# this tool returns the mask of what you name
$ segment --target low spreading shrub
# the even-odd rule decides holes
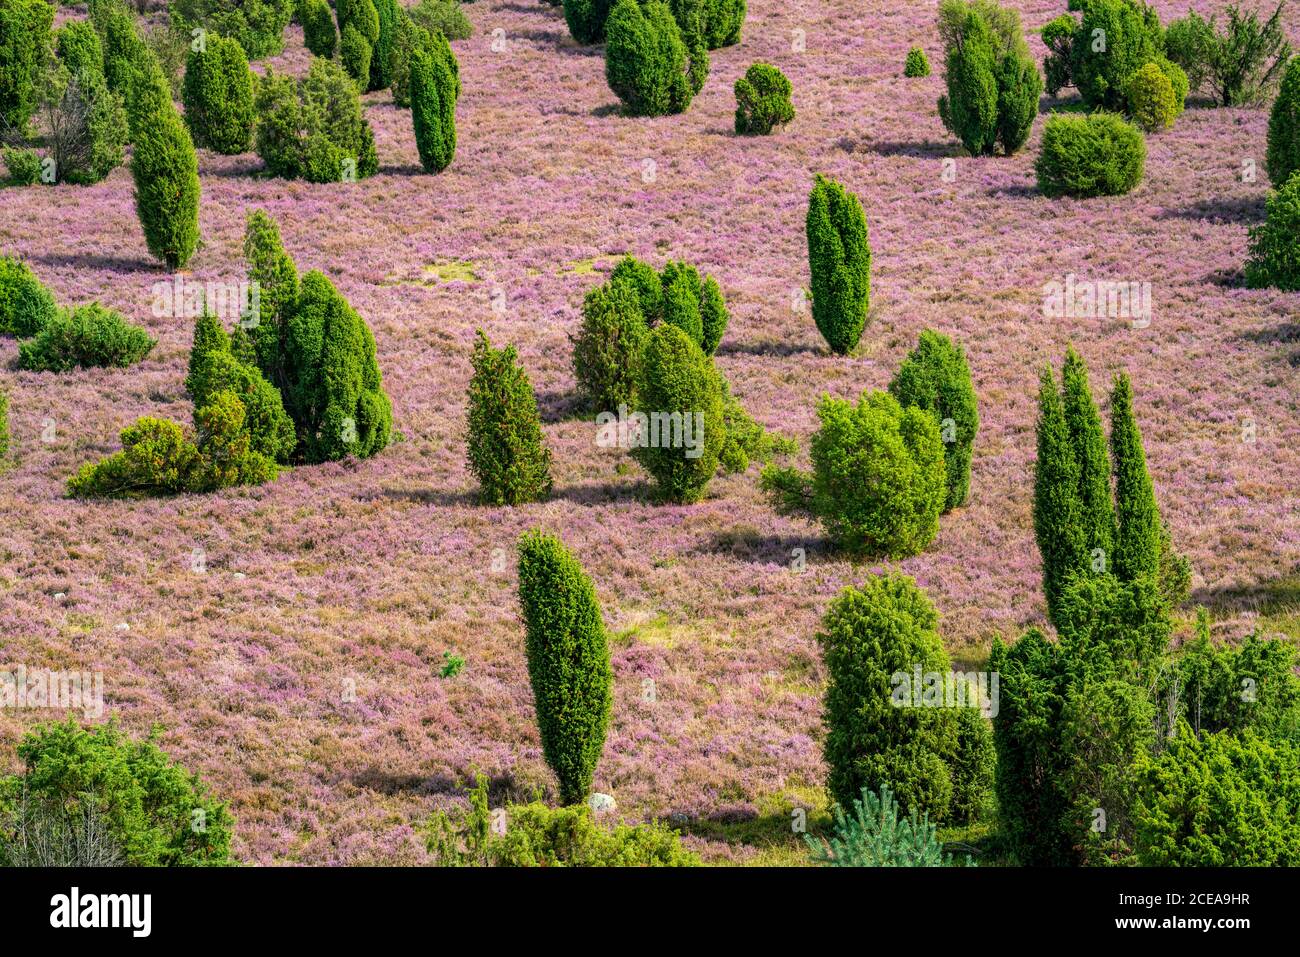
[[[170,16],[173,24],[187,35],[199,28],[237,41],[250,59],[257,60],[279,54],[283,49],[283,33],[293,14],[294,0],[170,0]]]
[[[744,76],[736,81],[734,89],[737,105],[735,116],[735,129],[738,134],[769,134],[776,128],[790,122],[795,114],[790,98],[792,87],[790,82],[777,67],[764,63],[755,63],[749,67]]]
[[[1172,126],[1179,110],[1172,83],[1157,63],[1151,62],[1143,66],[1129,78],[1127,92],[1128,107],[1135,123],[1148,132],[1166,129]]]
[[[379,170],[373,132],[364,115],[356,85],[337,62],[314,58],[306,77],[298,80],[276,73],[270,67],[257,86],[256,109],[258,117],[254,147],[272,175],[290,179],[301,178],[315,183],[336,182],[371,176]]]
[[[441,33],[448,41],[469,38],[473,33],[473,25],[456,0],[422,0],[407,10],[408,15],[415,24],[431,32]]]
[[[39,154],[32,149],[5,147],[0,149],[0,156],[3,160],[7,171],[6,183],[19,186],[33,185],[41,181],[42,171],[42,160]]]
[[[812,437],[812,474],[793,469],[770,466],[762,472],[762,485],[780,512],[805,513],[820,520],[833,543],[851,553],[872,556],[903,557],[916,554],[931,543],[938,531],[938,518],[948,498],[943,447],[939,427],[934,415],[917,407],[904,408],[887,392],[865,393],[857,404],[826,396],[819,405],[820,430]]]
[[[53,296],[34,274],[25,262],[11,257],[0,256],[0,335],[9,335],[25,338],[35,335],[57,316],[58,310]]]
[[[1141,181],[1146,155],[1146,146],[1141,132],[1116,114],[1096,113],[1087,116],[1052,114],[1044,127],[1041,150],[1035,165],[1039,189],[1049,197],[1065,195],[1081,198],[1125,194]]]
[[[143,329],[127,323],[122,315],[95,303],[59,311],[33,338],[20,344],[18,367],[31,371],[64,372],[75,368],[106,367],[125,368],[142,360],[157,342]]]

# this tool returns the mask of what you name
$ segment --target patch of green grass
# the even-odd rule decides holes
[[[758,813],[752,817],[691,819],[678,827],[684,833],[742,848],[752,849],[755,853],[743,862],[745,866],[811,866],[810,855],[803,833],[817,833],[829,825],[830,818],[824,789],[812,786],[792,786],[775,793],[762,796],[755,803]]]
[[[428,264],[423,267],[424,273],[431,276],[439,282],[449,282],[458,281],[472,283],[482,281],[478,271],[478,264],[470,261],[448,261],[440,263]]]

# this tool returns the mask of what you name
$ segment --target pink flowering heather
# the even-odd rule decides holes
[[[629,251],[659,268],[668,258],[692,263],[719,280],[732,318],[716,360],[745,408],[765,426],[808,443],[819,397],[884,388],[923,328],[936,328],[964,345],[980,404],[969,504],[943,516],[938,538],[923,554],[895,563],[933,599],[950,653],[964,661],[1046,619],[1030,511],[1038,372],[1075,343],[1103,402],[1112,373],[1129,371],[1155,489],[1175,542],[1194,564],[1194,599],[1211,607],[1225,636],[1245,634],[1256,612],[1297,635],[1297,616],[1277,611],[1300,571],[1300,351],[1296,294],[1242,287],[1247,228],[1263,218],[1266,109],[1211,109],[1193,100],[1170,131],[1149,136],[1145,178],[1129,196],[1081,201],[1040,196],[1033,171],[1044,118],[1014,157],[968,158],[938,120],[942,56],[931,5],[899,0],[751,0],[741,44],[712,52],[710,77],[685,114],[650,119],[623,117],[605,80],[602,47],[575,45],[556,6],[487,0],[464,7],[476,34],[454,44],[462,82],[455,161],[437,176],[422,173],[410,119],[385,90],[363,97],[378,147],[378,176],[323,186],[261,177],[258,157],[200,153],[202,244],[184,277],[194,282],[243,280],[242,235],[249,210],[267,209],[301,271],[322,270],[372,328],[399,439],[373,459],[294,468],[264,487],[141,501],[69,501],[64,482],[81,465],[118,449],[118,431],[144,414],[190,422],[185,378],[193,319],[153,314],[153,284],[171,279],[146,251],[125,166],[94,187],[38,186],[0,190],[0,252],[24,258],[64,305],[97,300],[144,327],[159,343],[138,367],[43,374],[13,371],[17,343],[1,339],[13,443],[0,484],[0,663],[103,672],[107,709],[135,734],[161,723],[162,746],[232,803],[235,857],[263,864],[419,863],[426,859],[420,828],[478,770],[492,779],[495,797],[556,793],[540,752],[516,589],[514,542],[529,527],[558,532],[594,581],[611,634],[614,715],[595,783],[629,820],[671,819],[708,860],[742,863],[788,835],[791,808],[824,808],[818,621],[837,591],[877,570],[833,552],[815,523],[776,515],[758,489],[757,471],[716,477],[700,504],[664,507],[625,451],[597,446],[595,424],[579,414],[569,350],[584,295]],[[537,393],[556,491],[549,500],[516,508],[477,507],[465,449],[466,394],[475,329],[514,345]],[[809,285],[804,224],[809,186],[820,171],[861,197],[873,250],[871,315],[855,357],[830,355],[797,291]],[[1150,283],[1151,321],[1045,316],[1044,286],[1069,280]],[[733,84],[755,60],[774,64],[792,81],[796,120],[773,136],[735,137]],[[16,770],[13,747],[28,728],[57,714],[30,709],[0,711],[0,762]],[[1063,0],[1018,5],[1036,59],[1045,52],[1035,30],[1065,9]],[[295,25],[275,69],[302,75],[310,59]],[[936,67],[926,79],[901,76],[908,49],[921,44]],[[458,676],[437,677],[447,650],[467,659]],[[1162,19],[1183,14],[1187,4],[1158,3]]]

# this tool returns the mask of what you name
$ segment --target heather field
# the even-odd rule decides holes
[[[1024,150],[1010,157],[968,157],[934,110],[943,82],[934,4],[887,0],[750,0],[741,44],[712,52],[709,80],[685,114],[648,119],[624,116],[605,81],[602,47],[575,44],[558,9],[533,0],[483,0],[464,6],[475,35],[453,42],[462,82],[455,161],[436,177],[422,173],[408,114],[384,91],[364,95],[381,171],[357,183],[317,185],[260,176],[261,159],[200,151],[202,246],[184,274],[195,281],[239,282],[246,214],[268,210],[300,270],[321,269],[371,326],[399,440],[371,459],[295,467],[270,484],[200,495],[120,501],[67,499],[64,484],[79,466],[119,448],[118,431],[145,414],[189,421],[185,379],[193,321],[153,316],[153,286],[171,275],[146,251],[125,166],[97,185],[0,189],[0,252],[23,258],[62,304],[99,299],[159,340],[139,366],[58,374],[15,371],[16,342],[0,339],[14,445],[0,483],[0,660],[103,673],[107,709],[135,734],[161,725],[160,744],[229,801],[237,823],[232,856],[259,864],[417,864],[427,860],[420,826],[481,770],[497,799],[555,795],[539,742],[516,588],[515,541],[534,525],[558,533],[593,578],[610,631],[615,704],[595,784],[629,821],[667,819],[709,863],[790,863],[807,859],[790,812],[826,815],[818,622],[838,590],[887,565],[849,562],[811,521],[776,514],[758,487],[758,468],[716,478],[698,505],[656,505],[646,476],[623,451],[600,447],[576,397],[570,345],[584,297],[627,252],[654,264],[683,259],[718,278],[732,318],[716,360],[744,407],[768,429],[798,438],[805,459],[819,399],[884,387],[927,326],[965,346],[981,410],[968,505],[943,516],[938,537],[921,555],[888,564],[914,577],[935,603],[953,660],[984,662],[995,635],[1011,640],[1046,617],[1031,511],[1039,370],[1074,344],[1087,362],[1104,409],[1111,375],[1128,371],[1155,489],[1174,541],[1194,567],[1192,603],[1213,614],[1216,637],[1239,638],[1254,628],[1300,641],[1300,331],[1297,294],[1243,286],[1246,229],[1264,216],[1266,108],[1210,108],[1194,96],[1172,130],[1149,136],[1145,179],[1126,197],[1048,200],[1034,185],[1042,116]],[[481,328],[497,343],[514,342],[536,390],[556,486],[548,501],[511,508],[478,506],[466,457],[466,396],[474,331]],[[871,317],[856,356],[831,355],[796,292],[809,284],[805,217],[813,174],[831,174],[862,199],[873,249]],[[1045,318],[1044,285],[1070,277],[1151,283],[1152,321]],[[792,80],[796,120],[774,136],[736,137],[732,83],[757,59],[775,64]],[[1064,0],[1016,1],[1036,60],[1045,52],[1036,30],[1064,10]],[[48,712],[0,711],[0,746],[14,772],[14,744]],[[309,62],[300,27],[290,26],[283,55],[257,63],[301,75]],[[936,69],[923,79],[902,78],[907,49],[921,44]],[[445,651],[465,657],[463,672],[439,679]],[[1186,13],[1188,3],[1157,2],[1162,20]],[[1300,11],[1288,11],[1288,37],[1300,42]]]

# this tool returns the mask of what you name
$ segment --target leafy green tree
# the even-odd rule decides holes
[[[521,536],[518,547],[519,596],[527,631],[525,644],[544,757],[559,781],[561,803],[568,805],[584,802],[591,789],[594,772],[604,746],[612,705],[612,675],[606,631],[593,585],[579,564],[558,538],[535,529]]]
[[[257,86],[256,106],[258,117],[254,149],[265,160],[269,174],[286,178],[303,178],[310,182],[325,183],[372,176],[379,170],[373,131],[363,112],[357,87],[339,63],[314,57],[305,77],[299,80],[275,73],[270,66]]]
[[[592,44],[601,42],[605,38],[606,22],[614,5],[613,0],[563,0],[563,13],[570,32],[574,39],[583,44]]]
[[[947,498],[944,452],[938,424],[932,414],[914,406],[905,408],[886,392],[864,393],[857,404],[824,396],[817,410],[822,425],[811,441],[812,474],[771,465],[762,472],[762,486],[777,509],[789,513],[806,513],[819,519],[833,543],[855,555],[901,557],[917,554],[932,542],[938,530],[938,518]]]
[[[1300,165],[1300,58],[1294,58],[1287,64],[1278,94],[1271,108],[1267,137],[1266,167],[1270,178],[1276,189],[1282,187]]]
[[[283,34],[292,17],[295,0],[170,0],[170,12],[172,23],[188,35],[195,29],[200,28],[237,41],[250,59],[262,59],[279,54],[283,49]]]
[[[55,35],[55,47],[59,59],[71,73],[78,74],[88,70],[103,75],[103,49],[98,34],[89,20],[71,20],[59,28]]]
[[[1042,563],[1043,585],[1049,617],[1054,623],[1058,622],[1058,601],[1065,586],[1071,578],[1089,568],[1083,508],[1079,493],[1081,470],[1074,446],[1064,404],[1051,370],[1048,366],[1043,371],[1040,383],[1033,512],[1035,533]]]
[[[416,141],[422,166],[428,173],[440,172],[449,165],[454,155],[456,143],[455,111],[458,94],[458,78],[448,67],[446,59],[433,52],[417,48],[412,51],[410,62],[411,105]]]
[[[617,412],[621,406],[636,408],[636,396],[649,329],[635,290],[624,282],[609,282],[592,290],[584,300],[582,325],[573,341],[573,366],[578,386],[589,408],[596,412]]]
[[[1073,85],[1071,74],[1071,64],[1074,35],[1078,28],[1078,22],[1069,12],[1058,16],[1044,25],[1041,31],[1041,39],[1049,51],[1043,62],[1046,92],[1053,97],[1063,88]]]
[[[778,68],[766,63],[759,62],[751,65],[743,76],[736,81],[734,91],[737,103],[735,114],[735,131],[739,134],[752,134],[765,135],[793,120],[795,112],[790,100],[792,84]]]
[[[149,251],[172,271],[188,264],[199,243],[199,219],[200,187],[196,152],[188,132],[171,99],[170,87],[156,61],[149,57],[135,77],[128,109],[134,145],[131,162],[131,170],[135,186],[136,206]]]
[[[1130,77],[1147,63],[1156,59],[1162,52],[1162,40],[1159,22],[1154,11],[1139,0],[1089,0],[1083,7],[1080,25],[1075,34],[1072,49],[1071,75],[1085,103],[1094,109],[1124,110]]]
[[[399,15],[402,11],[398,0],[372,0],[378,17],[378,35],[372,47],[372,55],[370,65],[370,75],[368,89],[372,91],[386,89],[391,85],[391,53]]]
[[[702,36],[694,33],[684,38],[668,6],[659,0],[652,0],[644,5],[635,0],[619,0],[609,15],[606,27],[606,79],[611,89],[623,102],[631,115],[654,116],[684,112],[702,87],[708,72],[708,55]]]
[[[399,107],[410,108],[410,62],[413,51],[417,49],[422,50],[431,56],[441,58],[454,80],[456,97],[460,96],[459,64],[446,36],[441,32],[427,29],[419,25],[409,16],[399,16],[395,29],[390,57],[390,73],[394,104]]]
[[[841,355],[849,354],[857,345],[867,320],[870,298],[871,252],[866,219],[857,196],[829,177],[817,175],[810,195],[806,226],[811,281],[813,319],[832,352]]]
[[[931,412],[939,423],[944,449],[947,490],[944,512],[964,504],[968,497],[973,443],[979,427],[977,402],[964,350],[948,337],[927,328],[921,334],[917,346],[904,361],[889,386],[889,392],[904,406],[914,406]]]
[[[990,155],[996,145],[998,95],[997,80],[994,72],[996,62],[991,31],[983,18],[969,12],[958,43],[948,49],[946,57],[946,79],[947,93],[938,100],[938,111],[944,126],[957,136],[970,155]]]
[[[34,274],[26,263],[13,257],[0,256],[0,335],[9,335],[25,338],[35,335],[57,316],[58,308],[53,296]]]
[[[823,702],[826,730],[823,752],[829,770],[827,792],[838,805],[848,808],[863,790],[893,789],[904,813],[927,813],[937,821],[945,819],[952,796],[952,782],[948,762],[956,749],[956,727],[952,708],[915,706],[912,696],[921,690],[908,687],[900,707],[900,674],[910,681],[914,672],[946,674],[950,665],[937,630],[937,616],[932,604],[909,576],[888,574],[869,577],[861,588],[845,587],[828,609],[817,637],[829,676]]]
[[[197,49],[192,44],[187,62],[183,88],[185,119],[195,145],[228,155],[243,153],[251,147],[255,115],[254,108],[253,77],[242,49],[235,40],[209,35]]]
[[[469,388],[468,415],[468,454],[470,466],[480,483],[480,501],[492,505],[516,505],[545,498],[551,490],[550,453],[544,444],[534,392],[513,346],[494,350],[485,334],[478,330],[472,359],[474,371]]]
[[[278,224],[265,211],[258,209],[248,214],[243,250],[248,269],[248,282],[257,289],[257,305],[255,314],[245,318],[246,329],[241,328],[240,333],[251,338],[256,363],[268,380],[283,392],[289,380],[286,361],[281,346],[289,319],[295,311],[299,292],[299,279],[295,264],[283,247]]]
[[[364,90],[369,82],[370,68],[372,57],[372,47],[354,23],[348,23],[341,29],[339,52],[341,62],[348,75],[357,85],[358,89]]]

